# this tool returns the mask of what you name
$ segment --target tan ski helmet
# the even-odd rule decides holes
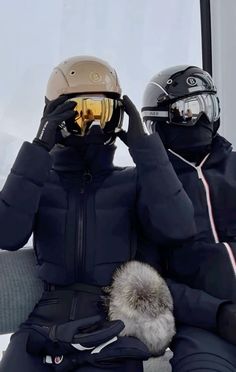
[[[63,94],[84,93],[114,93],[119,96],[121,95],[121,89],[116,72],[108,63],[98,58],[89,56],[76,56],[66,60],[53,69],[47,85],[46,98],[51,101]]]

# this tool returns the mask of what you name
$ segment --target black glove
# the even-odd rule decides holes
[[[89,364],[98,367],[105,367],[104,363],[108,363],[115,368],[117,363],[126,359],[147,360],[151,355],[147,348],[142,342],[135,338],[131,337],[119,337],[120,332],[124,329],[124,324],[121,320],[111,321],[105,321],[100,315],[56,325],[50,327],[35,325],[30,326],[26,347],[27,352],[42,357],[45,364],[51,364],[54,371],[61,372],[71,371],[84,364]]]
[[[229,303],[225,303],[220,306],[220,307],[218,311],[217,318],[217,330],[220,336],[229,342],[235,345],[236,345],[236,304]]]
[[[106,345],[105,344],[93,351],[88,351],[78,352],[61,356],[51,357],[44,358],[44,363],[51,365],[53,371],[58,372],[79,371],[80,367],[86,365],[89,371],[88,365],[96,368],[96,370],[101,370],[103,371],[107,369],[114,371],[119,367],[121,367],[121,363],[125,361],[132,360],[142,361],[148,359],[152,356],[145,345],[139,339],[132,337],[119,337],[111,343]]]
[[[63,355],[74,352],[76,349],[80,350],[93,349],[116,336],[124,329],[124,325],[122,321],[118,320],[114,321],[107,321],[98,316],[95,316],[86,318],[48,327],[36,325],[31,326],[27,342],[26,348],[29,353],[36,355],[50,355],[52,356]]]
[[[133,103],[128,96],[124,95],[123,98],[123,103],[124,109],[127,114],[129,117],[128,129],[127,134],[127,141],[128,146],[132,146],[136,144],[139,139],[142,139],[146,134],[145,129],[144,131],[144,126],[139,113],[137,109]],[[124,136],[124,131],[120,137],[122,140],[122,136]],[[126,142],[124,139],[123,142]]]
[[[71,101],[64,103],[69,97],[64,95],[55,100],[51,101],[45,106],[43,116],[41,120],[38,132],[33,142],[43,147],[49,151],[52,149],[56,142],[56,134],[60,129],[58,126],[63,122],[71,118],[76,115],[76,112],[72,109],[76,106],[76,102]]]

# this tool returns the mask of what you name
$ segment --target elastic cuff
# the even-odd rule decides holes
[[[43,148],[47,151],[49,152],[50,150],[49,146],[44,142],[40,140],[37,138],[35,138],[32,142],[32,143],[37,145]]]

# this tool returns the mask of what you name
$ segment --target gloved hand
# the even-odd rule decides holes
[[[76,112],[73,110],[76,105],[76,102],[71,101],[64,103],[69,97],[64,95],[54,100],[49,102],[45,107],[44,111],[37,134],[33,142],[43,147],[49,151],[52,149],[55,144],[57,131],[59,130],[59,126],[62,122],[67,120],[71,118],[76,115]]]
[[[103,344],[96,348],[91,351],[75,352],[69,354],[58,356],[53,357],[48,356],[44,359],[44,363],[51,365],[53,370],[57,372],[65,372],[78,370],[80,366],[87,365],[89,364],[97,369],[106,370],[104,369],[108,368],[115,371],[119,363],[123,362],[126,360],[136,360],[141,362],[148,359],[152,356],[145,345],[141,341],[134,337],[118,337],[110,343]]]
[[[35,355],[47,355],[54,356],[63,355],[74,352],[76,349],[82,351],[90,350],[94,349],[98,346],[109,341],[120,333],[124,329],[124,324],[121,320],[111,321],[106,321],[99,316],[91,317],[68,322],[50,327],[35,325],[31,326],[26,347],[28,352]]]
[[[147,135],[147,131],[145,131],[143,122],[142,121],[139,113],[137,109],[133,103],[128,96],[124,95],[123,98],[123,103],[124,109],[127,114],[129,117],[128,129],[127,134],[127,144],[124,137],[124,139],[123,140],[124,135],[124,131],[123,130],[119,136],[129,147],[135,145],[139,140],[143,138],[143,136]]]
[[[236,345],[236,304],[229,303],[225,303],[220,306],[220,307],[218,311],[217,318],[217,330],[220,336],[229,342],[235,345]]]
[[[52,365],[53,369],[58,372],[64,372],[71,371],[81,365],[88,364],[99,367],[104,366],[104,363],[114,364],[115,369],[116,363],[125,359],[129,359],[144,360],[148,359],[151,355],[146,346],[138,339],[131,337],[119,337],[120,332],[124,329],[124,324],[121,320],[110,321],[106,321],[98,315],[91,317],[51,326],[51,327],[35,325],[30,326],[26,349],[30,353],[39,356],[43,358],[44,363]]]

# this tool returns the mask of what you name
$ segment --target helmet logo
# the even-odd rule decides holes
[[[92,81],[97,83],[97,82],[101,81],[102,77],[101,76],[98,72],[91,72],[89,76]]]
[[[168,85],[172,84],[173,80],[172,79],[168,79],[167,82]]]
[[[193,77],[189,77],[186,79],[186,83],[191,86],[193,86],[197,85],[197,82],[195,78]]]

